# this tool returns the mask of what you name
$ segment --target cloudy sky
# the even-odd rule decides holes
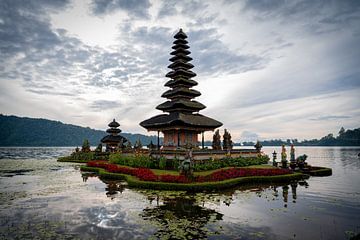
[[[347,129],[360,127],[360,1],[341,0],[297,1],[278,0],[236,1],[208,1],[100,0],[79,1],[45,0],[1,0],[0,5],[0,108],[1,114],[51,119],[97,129],[106,129],[106,125],[112,118],[116,118],[125,132],[149,134],[138,123],[160,112],[154,108],[164,101],[160,96],[167,90],[164,86],[174,34],[181,28],[187,33],[195,72],[199,75],[193,79],[200,84],[194,88],[203,93],[197,100],[208,106],[201,113],[223,122],[223,128],[229,129],[235,141],[276,138],[319,138],[331,132],[336,134],[342,125]],[[210,139],[212,132],[205,136]]]

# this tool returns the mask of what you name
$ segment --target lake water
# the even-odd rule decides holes
[[[306,180],[280,185],[257,185],[240,187],[217,193],[202,193],[192,194],[184,192],[176,192],[129,189],[123,181],[103,181],[93,175],[82,175],[77,164],[56,162],[56,158],[70,153],[72,148],[0,148],[0,239],[168,239],[344,239],[348,239],[360,233],[360,159],[357,155],[360,151],[359,147],[298,147],[296,154],[308,154],[308,164],[333,168],[333,175],[328,177],[312,177]],[[274,150],[281,152],[279,147],[265,147],[264,152],[270,155]]]

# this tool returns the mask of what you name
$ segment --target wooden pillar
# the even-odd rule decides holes
[[[202,132],[202,149],[204,149],[204,132]]]
[[[157,149],[160,150],[160,141],[159,132],[158,130],[157,143]]]
[[[179,148],[180,144],[180,132],[178,129],[177,134],[177,145]]]

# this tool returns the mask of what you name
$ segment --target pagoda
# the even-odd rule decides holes
[[[101,139],[102,144],[103,143],[106,144],[106,151],[113,151],[119,147],[123,147],[119,145],[121,145],[126,142],[127,142],[127,139],[120,135],[118,134],[122,131],[119,128],[120,124],[113,119],[114,120],[107,125],[110,127],[110,128],[105,131],[110,134],[105,136]]]
[[[207,107],[194,99],[202,94],[198,91],[191,88],[199,84],[191,79],[197,75],[191,70],[194,66],[189,62],[193,59],[189,55],[190,53],[186,34],[181,29],[175,35],[172,49],[174,49],[170,54],[174,56],[169,59],[172,63],[167,67],[172,70],[165,76],[171,79],[165,83],[165,86],[171,88],[163,93],[161,97],[169,99],[155,108],[165,113],[153,117],[140,123],[140,125],[150,131],[158,131],[158,140],[160,131],[164,134],[163,149],[177,149],[190,146],[194,147],[198,147],[198,135],[202,133],[202,145],[204,148],[204,131],[211,131],[223,125],[222,123],[211,118],[202,115],[197,112]],[[158,141],[159,148],[159,140]]]

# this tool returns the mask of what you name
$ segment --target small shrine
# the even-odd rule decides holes
[[[110,128],[105,131],[110,134],[104,136],[101,140],[102,143],[106,144],[106,149],[107,153],[109,151],[111,152],[115,151],[120,148],[123,148],[125,142],[126,144],[127,140],[127,139],[120,135],[118,134],[122,131],[119,129],[120,125],[120,124],[113,119],[113,121],[108,124],[109,127]]]
[[[194,66],[189,62],[193,59],[189,55],[190,53],[186,34],[181,30],[174,35],[173,50],[170,54],[174,56],[169,59],[172,63],[167,67],[172,70],[165,75],[170,79],[164,86],[171,88],[163,93],[161,97],[169,99],[155,108],[166,113],[155,116],[140,123],[140,125],[150,131],[157,131],[158,133],[162,132],[164,136],[163,146],[162,149],[167,150],[173,150],[191,147],[198,148],[198,135],[202,133],[202,147],[204,147],[204,132],[214,130],[222,125],[222,123],[209,117],[199,114],[199,111],[207,107],[194,99],[202,94],[198,91],[191,88],[199,84],[191,78],[197,75],[191,70]]]

